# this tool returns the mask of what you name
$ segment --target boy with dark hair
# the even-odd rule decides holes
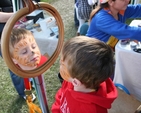
[[[72,38],[65,43],[63,48],[62,50],[62,54],[60,62],[60,74],[64,80],[62,86],[58,91],[56,95],[56,99],[55,102],[52,107],[52,113],[107,113],[107,109],[110,109],[111,107],[112,102],[116,99],[117,95],[117,91],[116,88],[113,83],[109,77],[113,74],[114,70],[114,62],[113,53],[110,47],[106,44],[96,39],[89,38],[85,36],[81,36],[73,38]]]

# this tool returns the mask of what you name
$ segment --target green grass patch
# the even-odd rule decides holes
[[[45,2],[50,3],[56,1],[54,0],[41,0],[41,2]]]

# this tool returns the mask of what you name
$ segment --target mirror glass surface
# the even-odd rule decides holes
[[[58,27],[57,22],[54,16],[50,13],[45,10],[43,10],[37,9],[39,10],[35,10],[31,13],[19,19],[15,24],[13,28],[14,29],[19,29],[23,28],[29,31],[33,34],[35,41],[37,43],[37,47],[38,45],[42,57],[46,57],[46,61],[52,56],[56,49],[58,44],[59,31]],[[36,68],[40,66],[45,63],[44,61],[41,65],[38,66],[33,68],[23,68],[23,70],[31,70]],[[23,54],[26,54],[26,48],[25,46]],[[30,60],[29,58],[29,64],[30,62],[31,58]],[[15,64],[17,63],[13,60]],[[36,60],[36,59],[37,58],[33,59]],[[34,45],[33,46],[34,48]],[[23,56],[24,58],[24,55]]]

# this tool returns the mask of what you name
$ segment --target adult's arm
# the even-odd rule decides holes
[[[141,28],[137,27],[132,27],[126,24],[114,19],[113,16],[105,12],[101,12],[103,13],[98,13],[98,15],[97,15],[92,19],[92,23],[97,23],[95,24],[97,29],[107,34],[112,35],[119,39],[127,39],[125,38],[135,39],[141,41]]]
[[[127,9],[125,11],[125,15],[124,13],[125,16],[123,17],[128,18],[141,18],[141,4],[137,4],[139,5],[128,5]]]
[[[7,20],[14,14],[12,13],[10,13],[0,12],[0,23],[4,23],[8,21]]]

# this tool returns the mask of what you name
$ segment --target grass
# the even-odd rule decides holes
[[[20,98],[17,93],[13,85],[9,74],[8,69],[5,63],[1,57],[0,60],[0,71],[1,69],[0,76],[0,113],[28,113],[28,107],[24,99]],[[41,0],[41,1],[50,3],[51,4],[57,9],[60,14],[62,18],[64,23],[65,33],[64,32],[65,41],[72,37],[74,37],[76,33],[76,30],[74,26],[73,17],[73,7],[74,1],[70,0],[67,0],[68,2],[67,4],[65,3],[60,4],[55,1],[60,1],[60,3],[65,0]],[[60,57],[59,56],[55,63],[51,66],[51,68],[47,70],[44,74],[45,83],[47,95],[48,101],[48,105],[50,109],[52,104],[53,103],[55,94],[58,89],[61,85],[59,79],[58,81],[57,75],[59,71],[59,61]],[[34,103],[38,105],[39,105],[38,101],[37,99]],[[36,94],[35,90],[33,90],[33,93]],[[131,20],[128,20],[128,22],[129,24]],[[66,5],[69,4],[68,8]],[[72,10],[71,12],[68,10]],[[65,9],[64,7],[65,6]],[[59,7],[61,8],[58,8]]]
[[[49,3],[53,1],[51,0],[40,0],[43,2],[48,2]]]
[[[9,74],[8,69],[5,63],[1,57],[0,60],[0,71],[1,69],[0,76],[0,113],[28,113],[28,107],[24,99],[20,98],[17,93],[13,85]],[[48,105],[50,109],[52,104],[53,103],[55,94],[58,89],[61,85],[59,79],[58,81],[57,75],[59,71],[59,56],[55,63],[51,66],[51,68],[47,70],[44,74],[45,83],[47,95],[48,101]],[[62,9],[58,9],[57,7],[61,6],[56,4],[53,6],[57,9],[61,15],[63,19],[65,29],[65,33],[64,36],[66,41],[68,39],[75,36],[76,30],[74,26],[73,19],[73,13],[72,15],[73,10],[73,8],[71,13],[67,13],[69,15],[66,15],[66,14],[67,10],[71,10],[66,8],[64,14],[62,14]],[[41,1],[50,3],[51,4],[59,0],[41,0]],[[35,102],[35,104],[39,105],[37,98]],[[32,90],[34,94],[36,94],[35,90]],[[70,0],[68,1],[72,2]],[[74,7],[72,6],[71,6],[72,8]],[[65,2],[64,4],[66,5]],[[71,20],[69,19],[72,18]],[[63,8],[62,6],[61,8]]]

